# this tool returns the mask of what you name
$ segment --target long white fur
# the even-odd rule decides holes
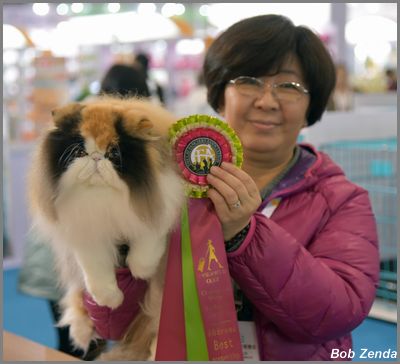
[[[104,158],[105,151],[99,149],[93,139],[87,138],[85,145],[88,156],[74,160],[60,179],[57,195],[54,205],[57,218],[56,222],[50,220],[43,214],[35,213],[36,228],[51,240],[66,291],[63,303],[65,309],[59,325],[71,325],[71,335],[76,346],[86,349],[94,335],[93,325],[82,306],[82,291],[86,288],[99,305],[115,308],[122,303],[123,295],[117,285],[115,274],[117,262],[115,243],[122,240],[132,242],[127,258],[127,263],[133,275],[138,278],[149,279],[154,275],[165,252],[167,237],[177,218],[183,201],[182,182],[179,176],[172,170],[157,171],[155,183],[163,187],[161,217],[157,226],[143,220],[132,204],[128,187],[115,171],[110,161]],[[159,297],[157,297],[156,309],[150,307],[151,315],[158,315],[153,311],[159,309]],[[160,288],[156,295],[160,296]]]

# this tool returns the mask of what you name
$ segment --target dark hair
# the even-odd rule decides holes
[[[224,101],[224,90],[228,81],[239,76],[252,76],[257,77],[277,72],[282,64],[292,55],[297,56],[302,69],[307,87],[310,92],[310,103],[307,113],[307,124],[311,125],[320,120],[335,84],[335,68],[331,57],[325,46],[316,34],[304,26],[295,26],[290,19],[279,15],[260,15],[237,22],[216,38],[209,48],[206,55],[203,70],[208,93],[208,103],[217,111]]]
[[[146,54],[142,53],[140,53],[136,55],[135,60],[143,69],[145,73],[146,75],[149,69],[149,58]]]
[[[100,94],[117,94],[123,96],[130,96],[149,97],[150,93],[146,83],[145,77],[142,71],[137,69],[132,66],[123,64],[115,64],[106,73],[101,83]]]

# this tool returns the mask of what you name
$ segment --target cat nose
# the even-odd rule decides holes
[[[97,152],[93,152],[91,155],[91,158],[95,161],[97,162],[98,161],[102,159],[103,157],[101,153]]]

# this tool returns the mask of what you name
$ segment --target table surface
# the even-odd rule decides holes
[[[3,331],[3,361],[80,361],[79,359],[37,343],[30,340],[6,331]]]

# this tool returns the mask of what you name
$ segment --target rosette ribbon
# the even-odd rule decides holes
[[[233,297],[233,291],[228,266],[221,226],[210,200],[203,198],[188,198],[188,203],[184,206],[181,217],[181,229],[176,229],[172,234],[169,247],[167,268],[157,345],[156,360],[161,361],[242,361],[243,357]]]
[[[210,166],[205,162],[206,156],[200,157],[202,147],[212,152],[212,161],[211,165],[215,165],[219,166],[222,162],[229,162],[240,167],[243,161],[243,152],[241,143],[238,137],[232,128],[226,123],[217,118],[206,115],[192,115],[179,120],[169,129],[169,138],[174,150],[176,161],[186,182],[186,187],[189,197],[202,198],[207,196],[208,185],[206,177],[209,171]],[[197,158],[193,157],[197,154]]]

